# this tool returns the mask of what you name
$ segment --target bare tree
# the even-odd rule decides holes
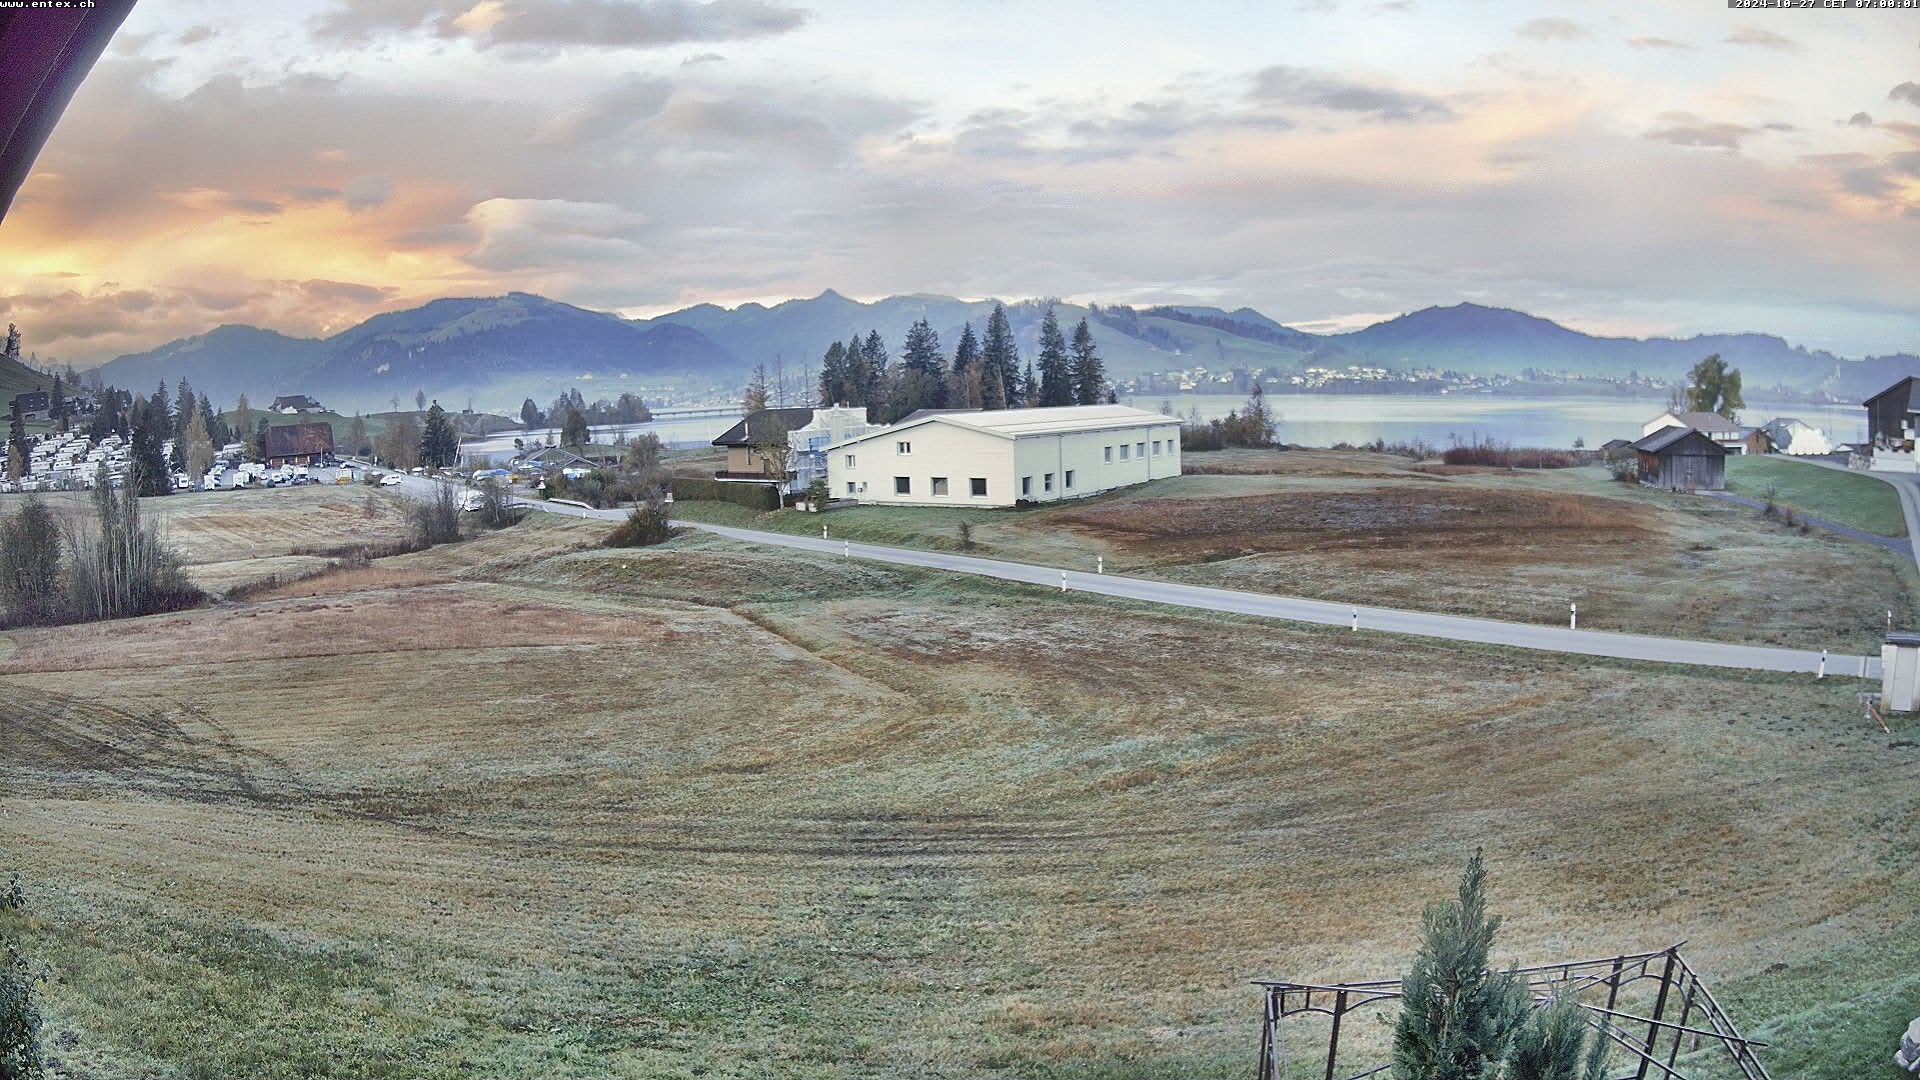
[[[787,480],[791,467],[793,454],[789,429],[777,414],[771,414],[760,423],[755,431],[749,433],[749,445],[752,452],[760,461],[765,475],[783,483]]]

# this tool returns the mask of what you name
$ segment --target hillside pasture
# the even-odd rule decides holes
[[[1471,848],[1487,846],[1504,960],[1571,958],[1689,941],[1688,952],[1783,1077],[1855,1077],[1881,1067],[1916,992],[1915,727],[1885,737],[1857,711],[1852,683],[1567,658],[1180,611],[687,535],[644,552],[598,549],[606,524],[548,517],[476,540],[323,575],[214,610],[0,636],[0,849],[28,880],[27,950],[57,974],[45,988],[48,1036],[69,1075],[184,1077],[749,1077],[975,1076],[1019,1078],[1244,1077],[1252,1067],[1261,1006],[1250,977],[1391,977],[1412,955],[1421,905],[1444,894]]]

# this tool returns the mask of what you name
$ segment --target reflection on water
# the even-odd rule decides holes
[[[1638,438],[1643,424],[1666,409],[1664,398],[1579,397],[1525,398],[1482,394],[1442,395],[1272,395],[1267,400],[1280,419],[1281,438],[1290,445],[1327,446],[1342,442],[1362,445],[1379,439],[1392,443],[1423,441],[1440,447],[1490,438],[1509,445],[1566,448],[1580,438],[1591,448],[1614,438]],[[1796,417],[1823,430],[1837,442],[1856,442],[1865,439],[1865,412],[1858,406],[1755,401],[1740,413],[1743,423],[1757,425],[1779,416]],[[666,419],[645,424],[592,428],[594,441],[604,443],[650,431],[672,448],[704,447],[734,423],[735,417]],[[1165,403],[1182,418],[1196,411],[1203,420],[1220,417],[1244,404],[1244,395],[1137,396],[1123,403],[1155,412]],[[466,454],[511,455],[515,437],[544,442],[547,430],[530,433],[510,432],[462,446]]]

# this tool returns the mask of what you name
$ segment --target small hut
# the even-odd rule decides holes
[[[1689,427],[1670,427],[1646,436],[1631,445],[1638,456],[1640,482],[1671,491],[1724,490],[1726,447],[1699,431]]]

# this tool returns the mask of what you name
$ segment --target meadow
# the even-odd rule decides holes
[[[1412,955],[1421,906],[1449,890],[1466,853],[1486,845],[1504,959],[1545,961],[1690,942],[1686,950],[1782,1077],[1863,1077],[1883,1068],[1920,988],[1914,723],[1886,735],[1860,715],[1855,683],[1565,658],[1182,611],[732,543],[694,533],[642,552],[598,548],[606,524],[540,516],[477,540],[319,574],[196,612],[0,635],[0,853],[27,881],[26,950],[49,970],[46,1035],[62,1076],[115,1077],[1246,1077],[1258,1046],[1259,976],[1324,979],[1396,976]]]
[[[677,503],[679,518],[781,531],[816,533],[823,523],[834,535],[878,544],[970,551],[981,556],[1335,601],[1563,625],[1574,603],[1586,628],[1853,652],[1876,649],[1887,623],[1914,625],[1920,586],[1912,558],[1823,532],[1799,530],[1730,502],[1615,483],[1601,467],[1541,471],[1452,466],[1369,452],[1238,450],[1184,455],[1187,475],[1087,499],[1012,511],[933,507],[853,507],[819,515],[755,512],[729,504]],[[1868,487],[1844,492],[1866,520],[1881,521],[1880,496],[1899,514],[1895,493],[1882,482],[1786,461],[1785,468]]]

